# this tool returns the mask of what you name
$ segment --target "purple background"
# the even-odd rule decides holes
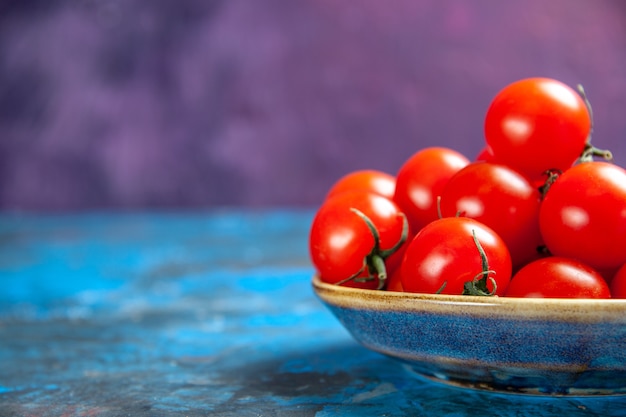
[[[317,204],[333,181],[350,170],[374,167],[394,174],[404,160],[421,147],[436,145],[453,147],[472,157],[481,149],[483,117],[491,99],[507,83],[530,76],[550,76],[572,85],[583,82],[595,109],[595,145],[612,149],[620,166],[626,162],[626,5],[625,1],[527,0],[514,1],[368,0],[89,0],[42,1],[3,0],[0,4],[0,210],[58,210],[208,207],[217,205],[266,206],[309,206]]]

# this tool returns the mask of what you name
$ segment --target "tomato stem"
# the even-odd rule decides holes
[[[409,232],[409,225],[407,217],[404,213],[399,213],[399,216],[401,216],[403,224],[400,238],[392,248],[385,250],[379,250],[380,256],[386,259],[388,257],[394,253],[405,243],[408,238]]]
[[[577,162],[588,162],[593,161],[593,157],[600,157],[605,160],[609,161],[613,159],[612,153],[608,150],[604,150],[594,147],[591,143],[592,133],[593,135],[594,123],[593,110],[590,102],[582,85],[578,83],[577,88],[579,93],[585,104],[589,114],[590,120],[590,130],[587,139],[585,148],[579,158]]]
[[[364,282],[369,281],[375,279],[372,277],[359,277],[367,267],[367,264],[364,260],[363,266],[356,273],[351,276],[338,282],[334,284],[337,285],[342,285],[350,281],[360,282]]]
[[[378,278],[378,285],[377,289],[381,290],[384,286],[387,278],[386,266],[384,260],[380,255],[373,254],[368,257],[368,266],[370,269],[370,273]]]
[[[403,224],[400,238],[392,248],[385,250],[380,249],[380,234],[369,217],[359,210],[355,208],[349,209],[362,219],[366,224],[374,239],[374,245],[372,249],[365,259],[364,267],[355,275],[339,282],[342,283],[352,280],[365,282],[377,278],[378,280],[378,285],[377,289],[383,289],[387,278],[385,259],[394,253],[404,244],[408,237],[409,231],[408,219],[404,213],[399,213],[402,219]],[[368,277],[359,277],[366,267],[368,271]]]
[[[481,244],[477,238],[475,231],[476,230],[472,230],[472,236],[475,244],[479,252],[481,259],[481,264],[483,272],[487,271],[489,268],[488,260],[485,252]]]
[[[612,151],[608,150],[605,150],[597,148],[588,142],[586,145],[577,162],[590,162],[594,160],[594,157],[599,157],[605,160],[609,161],[613,159]]]
[[[362,219],[366,224],[368,228],[374,239],[374,245],[372,249],[371,253],[380,252],[380,236],[378,230],[369,217],[359,210],[355,208],[351,208],[349,209]]]
[[[587,96],[583,86],[582,84],[578,84],[577,87],[578,92],[583,100],[587,109],[589,115],[590,121],[590,129],[587,140],[587,143],[590,143],[594,127],[594,123],[593,110],[590,102]]]
[[[494,296],[497,288],[496,280],[488,274],[495,274],[495,271],[489,269],[488,259],[485,252],[476,235],[475,230],[472,231],[473,240],[477,248],[481,258],[481,265],[482,271],[473,278],[472,280],[465,283],[462,295],[489,296]],[[493,286],[493,290],[489,291],[487,284],[489,281]]]
[[[550,188],[562,173],[562,171],[558,170],[548,170],[543,173],[547,178],[543,185],[541,185],[538,189],[540,193],[541,199],[542,201],[547,194]]]

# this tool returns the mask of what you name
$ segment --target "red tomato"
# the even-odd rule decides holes
[[[552,254],[577,259],[598,270],[608,270],[619,267],[626,262],[626,170],[609,162],[582,162],[571,168],[558,177],[548,190],[541,205],[540,214],[540,229],[546,245]]]
[[[477,155],[474,160],[475,162],[482,161],[491,162],[495,162],[495,160],[492,149],[488,146],[485,146]]]
[[[526,265],[515,274],[508,286],[505,296],[510,297],[567,298],[610,298],[609,287],[601,275],[595,270],[582,262],[569,258],[551,256],[534,261]]]
[[[526,174],[533,180],[540,177],[548,169],[564,171],[570,167],[582,153],[585,148],[591,128],[591,118],[584,100],[577,92],[562,82],[547,78],[529,78],[512,83],[500,91],[493,100],[487,112],[485,122],[485,138],[497,160]]]
[[[382,261],[389,256],[387,252],[393,249],[403,238],[405,218],[395,203],[387,198],[368,192],[351,191],[339,194],[325,201],[316,214],[312,222],[309,239],[310,257],[321,279],[326,282],[336,284],[357,275],[361,278],[369,276],[375,279],[365,282],[355,279],[347,281],[344,285],[368,288],[378,288],[380,282],[386,278],[386,270],[369,271],[369,267],[378,266],[372,263],[377,259]],[[379,240],[376,240],[366,221],[354,212],[352,208],[358,209],[371,221],[376,230]]]
[[[404,243],[399,247],[395,251],[385,258],[385,263],[387,271],[388,277],[389,279],[398,269],[399,271],[407,246],[408,248],[408,234],[407,238]]]
[[[433,221],[420,230],[407,247],[401,267],[401,281],[405,292],[434,293],[439,291],[444,294],[462,294],[466,283],[470,283],[481,276],[484,267],[478,246],[474,240],[474,233],[486,256],[489,270],[487,288],[489,292],[493,291],[492,277],[495,281],[497,286],[494,294],[503,295],[511,276],[511,260],[509,252],[504,242],[492,229],[476,220],[464,217],[450,217]]]
[[[402,286],[401,275],[401,269],[397,268],[395,271],[390,274],[388,279],[387,281],[386,290],[390,291],[399,292],[403,292],[404,290]]]
[[[602,275],[604,279],[609,285],[610,287],[612,280],[617,273],[620,268],[619,267],[605,268],[597,268],[593,268]]]
[[[514,269],[539,257],[538,249],[543,243],[539,227],[539,211],[541,196],[538,190],[521,174],[506,166],[488,162],[474,162],[463,168],[449,180],[441,196],[441,212],[444,217],[451,217],[457,215],[473,218],[490,227],[504,240],[510,252]]]
[[[392,199],[395,191],[396,180],[394,176],[378,170],[359,170],[347,174],[334,183],[327,194],[326,199],[345,191],[359,190],[360,191],[369,191]]]
[[[616,273],[613,277],[610,283],[610,290],[612,298],[616,298],[625,299],[626,297],[626,263],[619,268]]]
[[[413,234],[417,233],[425,225],[438,218],[437,199],[441,194],[446,183],[454,174],[469,163],[468,159],[458,152],[451,149],[438,147],[431,147],[418,151],[403,164],[396,176],[396,190],[393,199],[407,216]]]

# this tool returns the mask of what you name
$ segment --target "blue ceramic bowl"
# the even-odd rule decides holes
[[[432,295],[355,289],[327,284],[314,277],[313,287],[316,294],[358,342],[368,348],[405,362],[418,374],[433,380],[470,388],[519,393],[555,395],[601,395],[626,394],[626,300],[543,299]]]

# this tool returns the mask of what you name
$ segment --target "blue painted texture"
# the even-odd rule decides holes
[[[207,213],[103,214],[32,216],[0,215],[0,416],[322,416],[391,416],[414,415],[462,416],[618,416],[624,413],[626,397],[574,398],[533,397],[462,390],[421,380],[399,362],[359,346],[313,294],[310,282],[312,272],[307,255],[306,240],[312,212],[304,211],[229,212],[219,211]]]

